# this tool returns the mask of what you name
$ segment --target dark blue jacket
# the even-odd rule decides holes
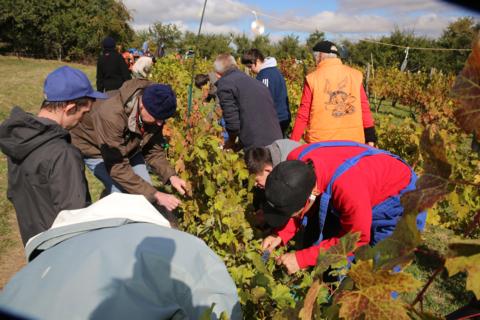
[[[279,69],[276,67],[277,65],[275,58],[266,58],[264,61],[263,67],[257,75],[256,79],[261,81],[268,87],[274,101],[275,107],[279,121],[291,120],[291,114],[289,108],[289,104],[287,90],[285,80]]]
[[[266,87],[258,81],[250,77],[237,69],[233,69],[228,71],[216,82],[217,92],[225,121],[227,132],[232,135],[238,135],[245,150],[251,147],[262,147],[272,144],[274,141],[282,138],[282,134],[271,95]]]

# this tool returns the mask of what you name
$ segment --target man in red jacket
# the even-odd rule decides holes
[[[316,232],[315,238],[316,242],[309,247],[295,252],[286,253],[278,258],[277,263],[285,265],[289,274],[316,264],[320,247],[326,249],[338,243],[340,238],[350,232],[360,232],[359,246],[368,244],[373,245],[392,234],[403,212],[400,197],[403,193],[415,189],[416,176],[412,169],[397,156],[370,146],[350,141],[328,141],[301,146],[290,153],[286,161],[276,166],[267,178],[265,193],[267,205],[264,207],[265,219],[270,226],[276,228],[274,234],[267,237],[262,244],[264,250],[272,251],[281,244],[287,244],[301,227],[306,227],[306,233]],[[426,216],[425,212],[418,214],[417,225],[420,230],[424,227]],[[314,204],[319,205],[319,210],[309,210]],[[314,201],[320,195],[320,201]]]

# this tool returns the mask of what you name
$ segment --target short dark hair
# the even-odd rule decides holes
[[[243,54],[241,59],[241,63],[245,65],[252,65],[256,63],[257,59],[261,61],[263,63],[265,58],[261,51],[255,48],[253,48],[247,51]]]
[[[74,103],[77,107],[81,107],[86,106],[91,102],[95,101],[95,99],[87,97],[83,97],[81,98],[76,99],[69,101],[49,101],[45,100],[42,102],[41,109],[45,109],[49,111],[55,111],[55,110],[63,108],[70,104]]]
[[[266,165],[273,165],[272,158],[270,152],[267,148],[263,147],[253,147],[245,150],[245,160],[248,171],[252,174],[257,174],[262,173]]]
[[[200,89],[203,86],[209,82],[209,76],[206,74],[199,74],[195,75],[195,86]]]

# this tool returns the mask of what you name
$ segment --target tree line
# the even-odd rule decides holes
[[[159,22],[153,23],[148,29],[135,32],[130,25],[132,18],[131,14],[121,1],[111,0],[59,0],[45,1],[23,0],[0,0],[0,53],[7,52],[43,58],[54,58],[75,61],[95,58],[100,52],[102,39],[106,36],[111,36],[126,48],[131,47],[140,48],[144,41],[149,40],[151,52],[163,43],[167,53],[183,54],[194,51],[202,58],[210,59],[221,52],[230,52],[238,57],[249,48],[259,48],[264,54],[274,56],[278,59],[294,58],[301,60],[311,59],[311,49],[315,43],[325,38],[325,34],[318,30],[312,33],[303,41],[295,34],[289,34],[274,43],[267,34],[252,38],[245,34],[201,34],[197,40],[196,33],[189,31],[182,32],[177,25]],[[413,30],[404,30],[399,26],[389,34],[374,40],[386,43],[403,46],[416,47],[451,48],[470,49],[473,40],[480,29],[480,24],[471,17],[463,17],[449,24],[438,38],[432,38],[416,35]],[[364,66],[368,63],[381,67],[400,66],[405,58],[405,49],[381,45],[372,42],[343,40],[338,44],[342,53],[342,58],[355,65]],[[413,71],[437,69],[448,73],[452,72],[457,73],[462,67],[469,53],[468,51],[444,51],[410,50],[406,70]]]

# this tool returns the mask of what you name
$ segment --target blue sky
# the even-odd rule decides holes
[[[278,0],[208,0],[206,11],[203,31],[210,33],[244,33],[251,37],[255,36],[250,29],[250,23],[256,19],[251,10],[258,12],[258,18],[264,23],[266,31],[274,41],[287,34],[296,34],[303,40],[311,32],[317,29],[326,32],[328,38],[333,40],[348,39],[357,40],[363,38],[374,38],[390,32],[396,27],[407,30],[413,30],[416,34],[437,37],[448,24],[462,16],[470,16],[480,21],[479,14],[436,0],[302,0],[292,1]],[[125,5],[131,10],[134,18],[133,25],[135,29],[147,28],[152,22],[159,21],[166,23],[175,23],[183,30],[197,31],[203,0],[124,0]]]

